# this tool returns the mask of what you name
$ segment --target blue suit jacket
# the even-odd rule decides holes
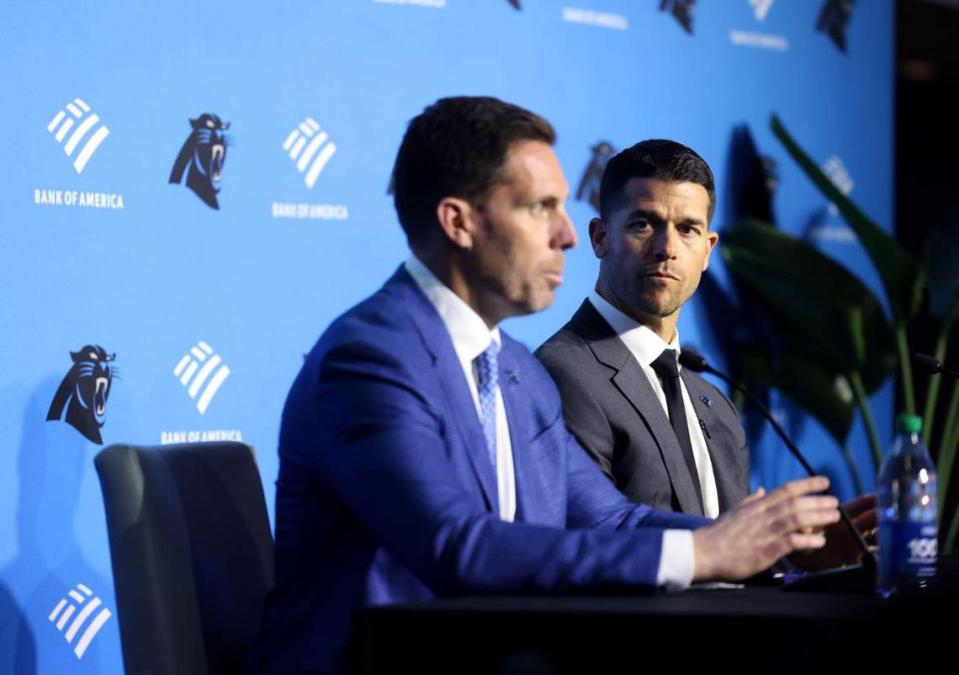
[[[608,480],[566,429],[556,388],[543,368],[524,347],[504,334],[498,367],[513,449],[517,499],[516,523],[504,523],[497,515],[496,483],[473,400],[444,323],[403,267],[378,292],[336,320],[313,348],[293,385],[284,409],[280,437],[280,466],[276,500],[276,586],[267,603],[257,669],[283,673],[338,670],[354,612],[366,605],[427,600],[438,595],[497,593],[550,593],[620,587],[651,588],[656,581],[663,527],[694,528],[707,521],[630,503]]]

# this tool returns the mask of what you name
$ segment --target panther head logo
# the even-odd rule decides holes
[[[693,11],[697,0],[661,0],[659,10],[665,12],[669,12],[677,21],[687,33],[692,34]]]
[[[115,360],[115,354],[108,354],[102,347],[95,345],[87,345],[76,352],[70,352],[73,364],[56,391],[48,412],[47,421],[55,421],[60,419],[66,407],[65,421],[74,427],[85,437],[94,443],[102,444],[100,429],[104,425],[105,407],[117,369],[109,363]]]
[[[826,0],[821,9],[817,20],[816,29],[827,34],[840,51],[846,53],[846,33],[853,9],[853,0]]]
[[[600,210],[600,186],[603,173],[607,163],[615,151],[612,145],[606,141],[601,141],[591,148],[592,155],[580,181],[576,193],[576,199],[581,201],[586,199],[598,214]]]
[[[177,157],[170,175],[169,184],[179,184],[186,172],[186,185],[211,208],[218,209],[217,194],[220,190],[222,169],[225,161],[227,146],[231,144],[231,137],[224,132],[230,127],[229,123],[225,123],[215,114],[204,113],[197,118],[189,120],[193,131],[183,144]]]

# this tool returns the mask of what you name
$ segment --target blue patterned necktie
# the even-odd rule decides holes
[[[477,369],[478,381],[478,392],[483,430],[492,467],[496,470],[496,396],[498,389],[498,373],[497,356],[500,348],[496,341],[491,341],[487,349],[474,360]]]

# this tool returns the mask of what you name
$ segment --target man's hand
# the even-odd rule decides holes
[[[798,552],[789,557],[792,562],[809,571],[815,571],[836,568],[846,564],[857,564],[860,560],[862,553],[854,537],[844,523],[840,521],[826,527],[823,532],[826,538],[826,546],[817,550]],[[870,493],[858,497],[843,504],[843,508],[857,529],[868,540],[874,537],[874,532],[878,522],[878,512],[876,506],[876,494]]]
[[[832,496],[818,496],[811,494],[828,489],[829,481],[825,477],[817,476],[790,482],[768,494],[757,493],[749,497],[710,525],[693,532],[694,552],[694,582],[716,580],[736,581],[745,579],[767,568],[780,558],[793,552],[822,548],[827,540],[821,529],[839,521],[838,500]]]

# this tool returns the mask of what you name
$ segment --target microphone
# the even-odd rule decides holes
[[[912,356],[912,362],[930,374],[935,374],[944,373],[955,378],[959,378],[959,372],[953,370],[945,367],[941,362],[932,356],[921,353],[914,353]]]
[[[746,395],[760,411],[763,416],[773,427],[776,432],[784,442],[791,453],[799,462],[810,476],[816,475],[815,471],[802,454],[787,435],[775,418],[761,400],[737,381],[713,368],[703,356],[696,351],[688,347],[682,349],[679,358],[679,362],[683,367],[688,368],[694,372],[708,372],[718,377]]]
[[[679,363],[694,372],[707,372],[716,376],[744,394],[757,408],[774,429],[791,453],[795,457],[810,476],[816,475],[815,471],[766,406],[759,398],[737,381],[712,367],[702,355],[690,348],[684,346],[679,356]],[[839,509],[842,520],[851,533],[863,555],[863,563],[862,568],[866,570],[866,578],[857,581],[865,591],[873,590],[869,575],[875,572],[875,559],[864,539],[841,504]],[[824,586],[838,589],[843,586],[826,581]],[[819,572],[817,576],[836,575],[837,571]],[[805,584],[809,591],[813,583]],[[796,583],[790,586],[800,588]]]

